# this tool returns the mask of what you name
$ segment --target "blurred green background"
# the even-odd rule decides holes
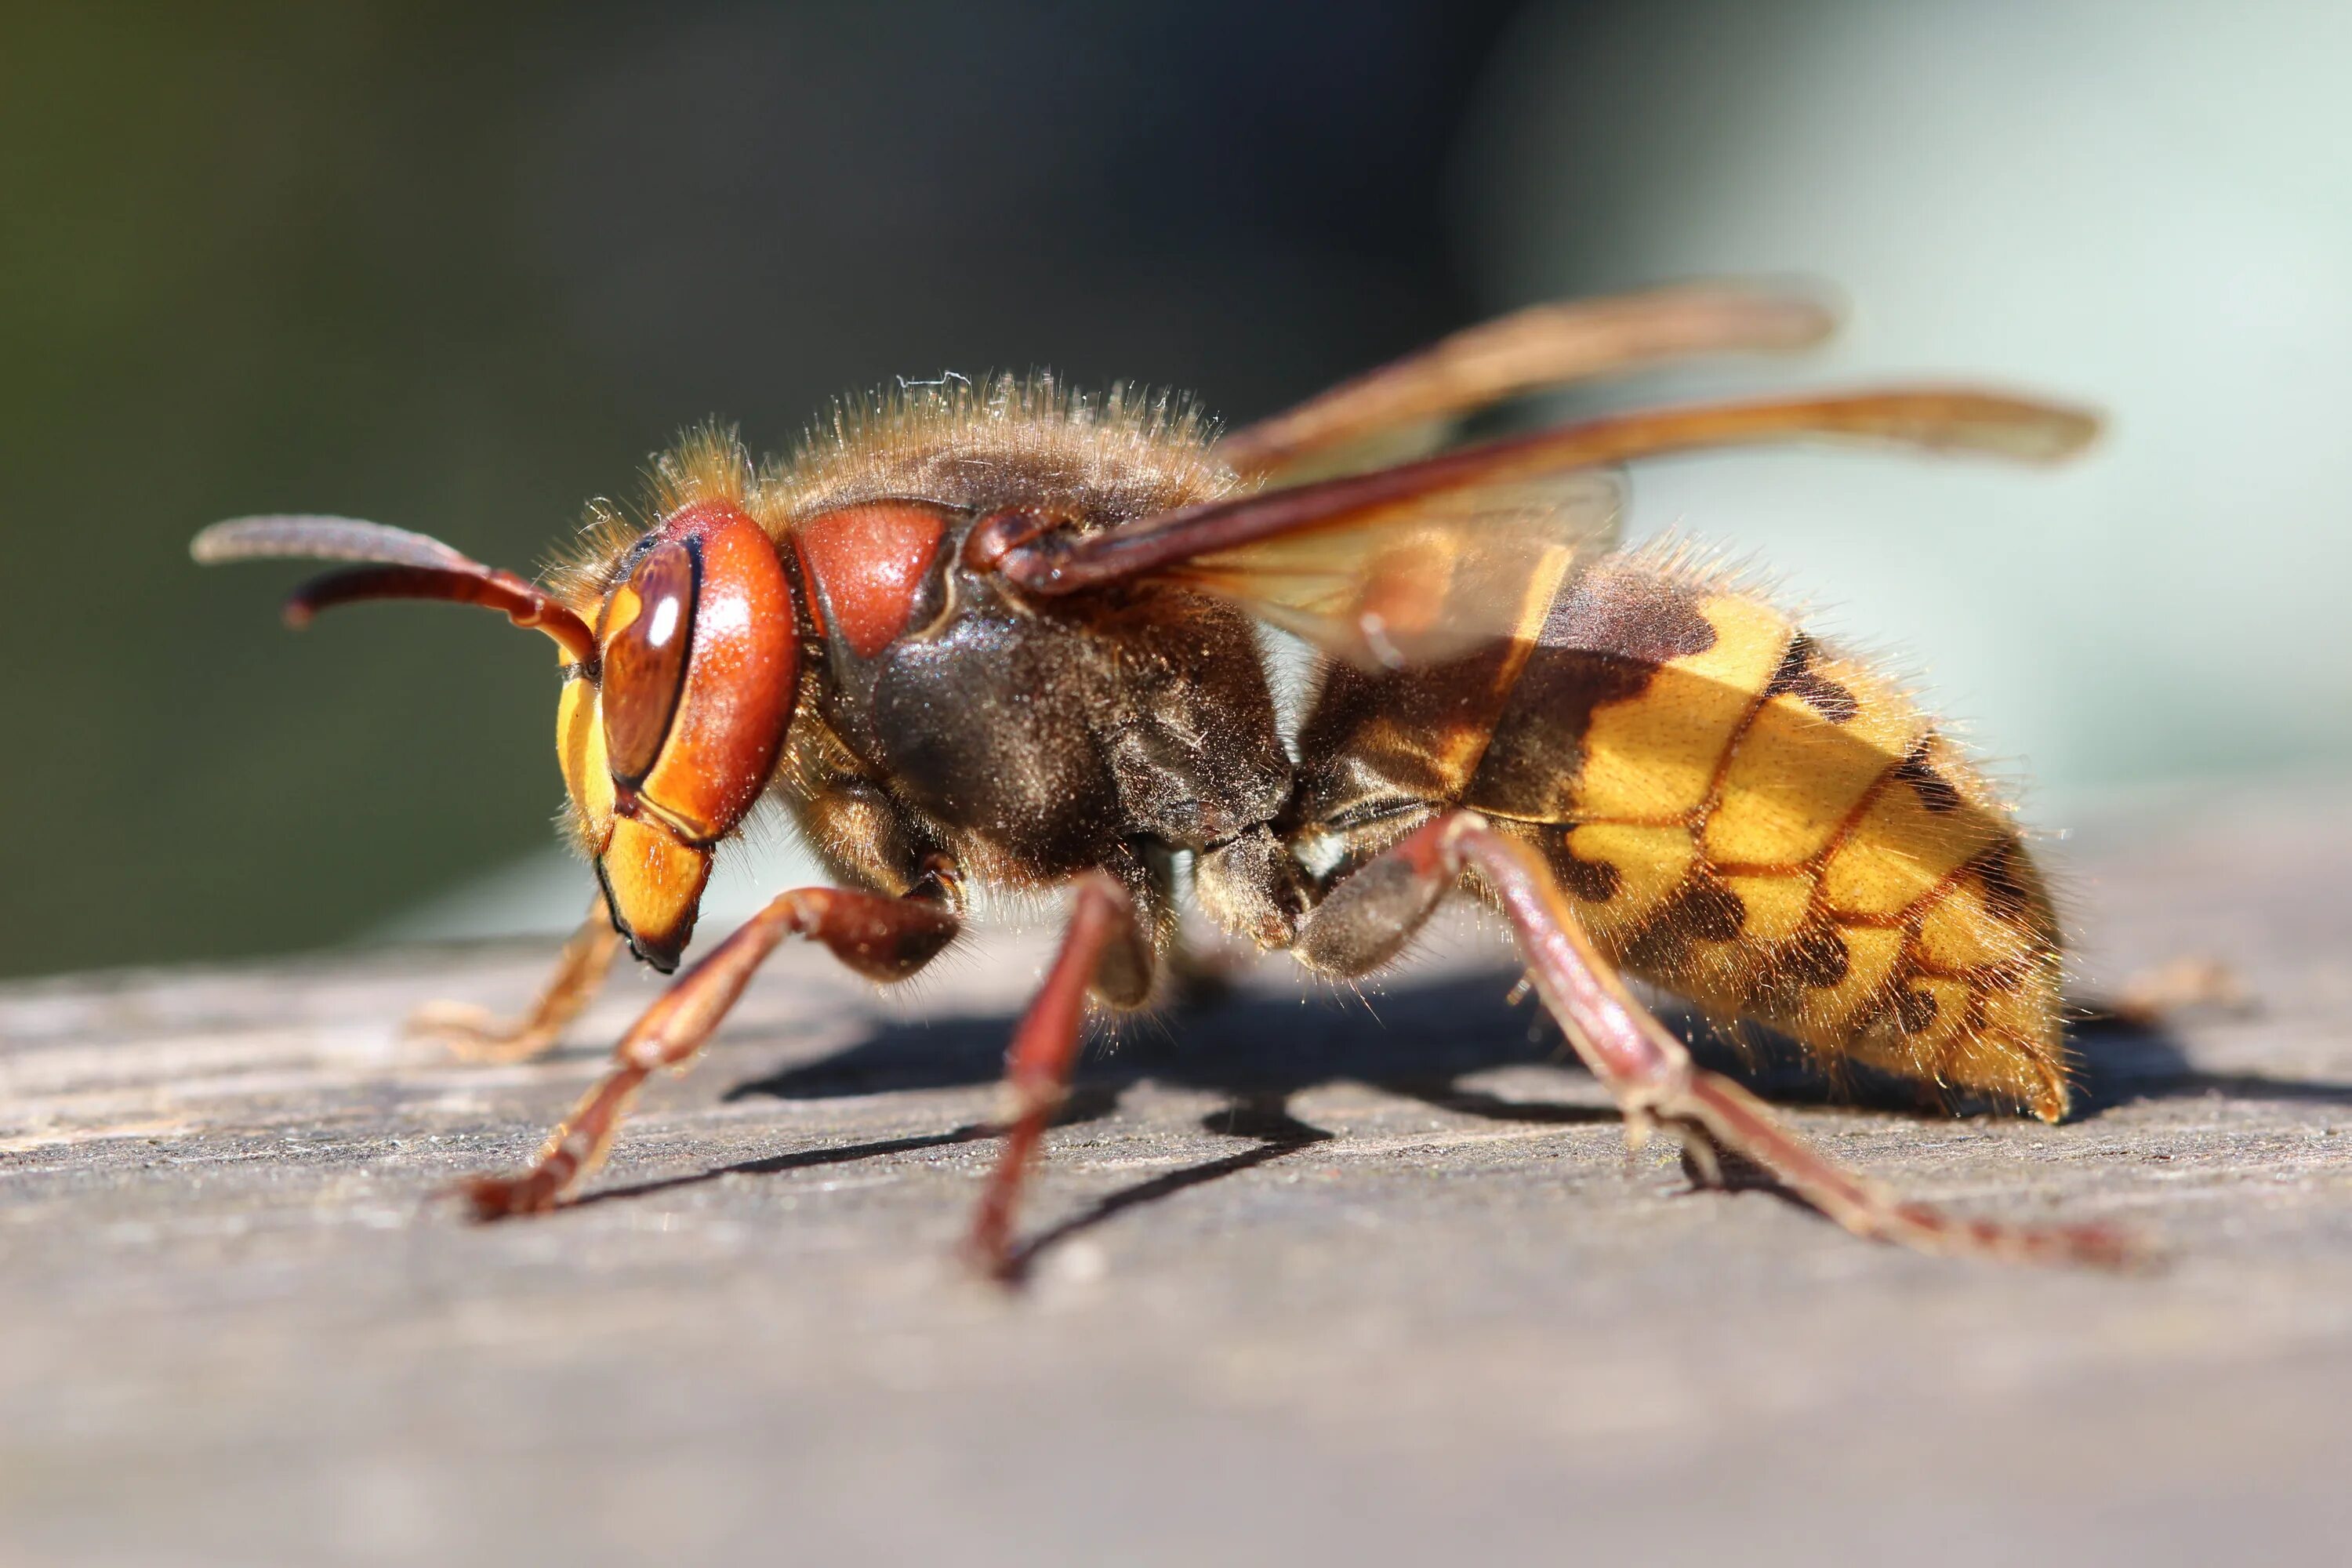
[[[311,945],[358,932],[417,899],[551,844],[553,678],[546,650],[488,616],[413,606],[335,616],[298,638],[276,624],[290,570],[198,571],[184,542],[207,520],[257,510],[332,510],[428,530],[486,559],[529,569],[573,527],[589,495],[634,492],[646,456],[689,422],[720,413],[763,449],[784,446],[829,397],[905,375],[1048,363],[1087,382],[1123,377],[1198,387],[1226,409],[1256,411],[1473,314],[1438,206],[1449,135],[1505,19],[1504,6],[1426,4],[1360,26],[1338,9],[892,6],[285,5],[7,7],[0,37],[0,513],[19,586],[1,624],[10,679],[0,963],[15,973]]]
[[[551,848],[553,679],[546,649],[489,616],[417,606],[355,611],[293,637],[274,618],[291,570],[197,571],[184,546],[202,522],[257,509],[336,510],[428,530],[488,560],[529,568],[681,426],[717,412],[772,450],[834,395],[908,376],[1030,366],[1192,387],[1228,418],[1249,418],[1457,324],[1534,298],[1717,271],[1834,279],[1856,305],[1846,345],[1818,364],[1696,373],[1644,390],[1926,373],[2044,387],[2105,405],[2118,425],[2095,460],[2063,476],[1796,454],[1682,463],[1638,478],[1635,532],[1671,525],[1758,553],[1853,636],[1904,648],[1987,749],[2042,780],[2035,814],[2059,822],[2117,791],[2253,768],[2336,774],[2352,756],[2352,668],[2335,637],[2352,485],[2352,162],[2340,83],[2352,30],[2341,6],[1802,3],[1258,5],[1196,5],[0,7],[0,517],[17,584],[1,618],[14,764],[0,775],[0,967],[13,973],[315,946],[370,932],[442,933],[562,925],[588,886]],[[773,854],[729,868],[730,900],[785,875]]]

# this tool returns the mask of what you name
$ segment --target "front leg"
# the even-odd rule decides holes
[[[1716,1150],[1729,1151],[1765,1170],[1829,1218],[1855,1233],[1926,1251],[2118,1266],[2130,1260],[2133,1249],[2117,1231],[2103,1226],[2034,1226],[1955,1219],[1926,1205],[1898,1200],[1797,1135],[1743,1087],[1695,1065],[1683,1043],[1643,1008],[1591,942],[1537,853],[1466,810],[1434,816],[1338,883],[1300,925],[1297,952],[1303,963],[1330,974],[1361,974],[1393,957],[1466,871],[1476,873],[1511,922],[1536,987],[1578,1053],[1618,1100],[1636,1143],[1655,1125],[1676,1130],[1703,1173],[1713,1170]]]
[[[466,1002],[429,1001],[410,1015],[404,1029],[412,1036],[440,1040],[464,1060],[491,1063],[522,1061],[547,1051],[593,997],[605,979],[621,943],[600,889],[583,924],[566,942],[554,969],[530,1009],[518,1019],[501,1020],[487,1009]]]
[[[887,982],[913,974],[946,946],[961,930],[950,883],[932,877],[906,897],[827,888],[796,889],[779,896],[686,973],[627,1032],[615,1048],[614,1065],[548,1139],[531,1170],[516,1177],[478,1177],[464,1186],[477,1218],[487,1220],[553,1209],[602,1163],[627,1104],[653,1070],[687,1062],[711,1036],[763,958],[787,935],[800,935],[822,942],[844,963],[870,978]]]

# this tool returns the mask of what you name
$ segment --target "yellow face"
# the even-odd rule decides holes
[[[627,546],[625,574],[609,589],[596,618],[594,659],[575,665],[560,700],[556,745],[584,848],[595,862],[614,921],[641,959],[666,972],[674,968],[692,931],[716,846],[735,830],[768,783],[797,696],[797,629],[792,593],[774,545],[751,517],[730,503],[705,502],[676,508],[654,531]]]
[[[559,757],[584,847],[594,862],[615,921],[640,956],[665,972],[673,969],[692,929],[710,868],[710,847],[683,841],[667,824],[616,813],[617,791],[610,767],[601,692],[595,682],[576,675],[565,683],[559,707],[557,739]]]
[[[614,802],[614,788],[609,773],[602,721],[601,695],[596,683],[577,672],[565,681],[560,700],[557,727],[558,755],[568,794],[578,818],[583,840],[592,856],[600,855],[610,835]]]

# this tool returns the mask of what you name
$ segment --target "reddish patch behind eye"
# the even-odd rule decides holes
[[[945,533],[946,517],[940,508],[916,501],[877,501],[843,508],[806,521],[794,531],[794,541],[831,630],[861,658],[873,658],[906,629],[916,600]]]

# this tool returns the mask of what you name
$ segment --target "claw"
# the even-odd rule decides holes
[[[551,1212],[557,1205],[557,1184],[545,1178],[544,1173],[535,1171],[518,1177],[484,1176],[467,1179],[451,1190],[464,1198],[476,1223],[488,1223],[515,1216]]]
[[[992,1234],[984,1225],[976,1225],[959,1249],[960,1259],[980,1279],[1008,1289],[1018,1286],[1024,1279],[1026,1258],[1011,1245],[1009,1234],[1001,1230]]]

